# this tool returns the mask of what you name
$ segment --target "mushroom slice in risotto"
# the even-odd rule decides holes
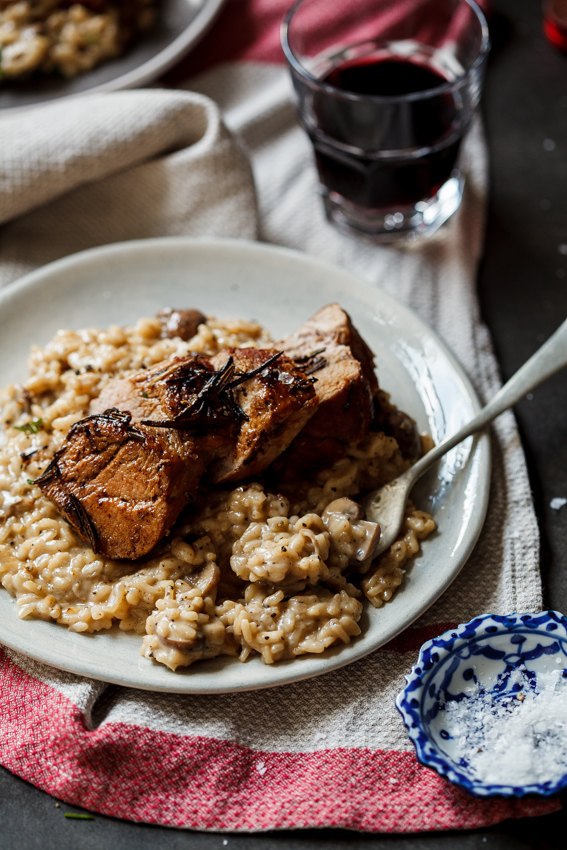
[[[374,552],[380,540],[380,525],[374,522],[368,521],[363,518],[364,514],[362,507],[357,503],[346,497],[341,497],[328,504],[321,517],[330,532],[333,552],[341,569],[345,569],[349,565],[358,563],[359,567],[369,566]]]
[[[193,309],[182,309],[164,308],[156,314],[162,325],[162,338],[173,338],[178,337],[186,341],[191,340],[196,334],[200,325],[206,323],[207,319],[200,311]]]
[[[217,565],[210,562],[197,574],[191,576],[169,588],[164,598],[157,601],[156,608],[146,620],[147,634],[142,643],[141,654],[164,664],[174,671],[180,666],[188,666],[196,661],[215,657],[221,654],[236,654],[236,645],[227,640],[225,626],[216,613],[214,602],[220,574]]]

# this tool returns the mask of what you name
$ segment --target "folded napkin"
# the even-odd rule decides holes
[[[0,157],[0,263],[0,286],[30,270],[65,255],[98,245],[150,236],[197,235],[256,238],[257,222],[255,194],[248,159],[223,125],[218,107],[207,98],[195,93],[145,90],[104,95],[90,95],[2,119],[2,151]]]
[[[265,691],[221,696],[179,696],[124,689],[62,673],[5,649],[0,656],[0,761],[13,772],[66,801],[117,817],[194,829],[247,831],[335,825],[354,829],[403,832],[484,826],[508,818],[553,811],[557,802],[536,800],[477,800],[419,765],[393,704],[422,642],[453,624],[484,612],[536,611],[541,605],[537,530],[522,451],[512,414],[505,414],[493,428],[494,465],[490,507],[482,536],[466,567],[450,589],[415,626],[381,650],[345,668],[305,682]],[[411,305],[444,337],[465,366],[483,399],[498,388],[498,372],[487,331],[480,321],[474,282],[482,243],[487,151],[478,125],[466,143],[467,188],[461,209],[435,237],[408,247],[380,247],[337,231],[324,221],[309,144],[297,126],[286,69],[263,61],[273,48],[274,21],[284,11],[280,0],[230,3],[210,47],[229,39],[236,9],[255,24],[258,52],[246,47],[246,60],[217,65],[190,82],[194,93],[147,91],[94,96],[5,120],[0,162],[0,215],[6,223],[0,232],[0,279],[4,284],[29,268],[75,250],[122,239],[169,234],[197,234],[254,237],[256,225],[254,190],[246,159],[222,125],[212,97],[249,152],[257,185],[261,239],[304,250],[340,264]]]

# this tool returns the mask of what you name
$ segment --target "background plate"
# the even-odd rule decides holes
[[[480,407],[464,371],[432,330],[408,308],[348,273],[313,258],[282,248],[236,240],[168,238],[118,244],[86,251],[51,264],[26,276],[0,293],[0,384],[26,378],[26,360],[31,343],[45,344],[58,329],[131,323],[165,306],[195,307],[221,318],[241,317],[261,321],[276,338],[293,330],[324,304],[338,300],[350,313],[357,328],[375,352],[380,386],[391,392],[393,401],[417,420],[421,430],[428,430],[437,443],[471,418]],[[434,514],[440,531],[424,543],[422,555],[415,559],[393,601],[378,611],[367,604],[361,622],[363,633],[348,646],[328,649],[323,656],[307,656],[266,667],[258,657],[243,663],[227,657],[200,663],[175,673],[139,655],[141,637],[116,631],[91,635],[77,634],[50,622],[18,619],[14,600],[0,588],[0,642],[31,657],[77,674],[127,686],[170,692],[214,693],[270,687],[314,676],[344,665],[380,647],[412,623],[446,590],[466,561],[482,528],[487,506],[490,471],[489,439],[486,435],[457,446],[418,485],[414,494],[419,507]]]
[[[71,80],[54,76],[0,85],[0,116],[59,98],[90,92],[108,92],[142,86],[152,81],[172,67],[180,58],[200,41],[214,21],[225,0],[161,0],[156,25],[128,50],[124,55],[103,63],[98,67]]]

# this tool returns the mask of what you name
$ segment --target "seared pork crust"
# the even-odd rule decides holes
[[[314,379],[307,377],[291,358],[280,354],[271,367],[262,370],[251,379],[235,388],[233,397],[246,417],[242,423],[236,440],[226,455],[215,462],[206,475],[214,484],[235,481],[255,475],[262,471],[285,450],[314,414],[319,403],[317,394],[313,387]],[[250,349],[225,349],[211,359],[216,369],[221,369],[229,358],[233,359],[237,372],[246,373],[259,369],[264,362],[275,354],[274,350]]]
[[[373,354],[353,326],[349,316],[337,303],[325,306],[293,333],[277,344],[299,364],[311,364],[312,373],[317,379],[315,387],[319,400],[318,412],[312,417],[278,462],[278,469],[286,469],[289,476],[298,470],[329,465],[344,455],[348,444],[362,439],[369,430],[374,411],[373,398],[378,389],[374,366]],[[304,366],[309,372],[310,366]]]
[[[159,542],[195,491],[204,470],[204,463],[191,440],[181,439],[175,431],[154,429],[140,424],[132,425],[131,416],[115,409],[87,417],[75,424],[49,466],[36,483],[55,504],[79,536],[91,545],[94,551],[112,558],[134,559],[146,554]]]
[[[373,395],[378,389],[373,363],[373,355],[354,328],[347,313],[337,304],[330,304],[320,310],[302,326],[278,344],[290,357],[300,363],[310,356],[321,365],[314,373],[317,379],[316,390],[319,400],[319,408],[302,433],[320,440],[333,439],[342,444],[361,440],[368,431],[373,415]]]

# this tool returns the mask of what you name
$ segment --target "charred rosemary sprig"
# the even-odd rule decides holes
[[[310,375],[323,368],[327,363],[326,358],[321,357],[314,360],[311,365],[303,370],[306,375]]]
[[[300,391],[306,389],[318,380],[315,378],[305,377],[307,378],[301,379],[294,384],[291,388],[292,391]]]
[[[58,451],[55,455],[43,473],[33,481],[34,484],[39,485],[47,485],[53,482],[55,479],[60,477],[61,473],[57,461],[62,451]]]
[[[234,375],[235,369],[233,358],[230,357],[222,370],[211,372],[209,378],[197,393],[192,401],[176,416],[172,419],[164,420],[142,420],[142,424],[153,427],[170,428],[182,431],[190,431],[204,426],[217,427],[247,417],[233,399],[228,387]],[[181,390],[187,390],[186,384],[194,384],[194,376],[180,376],[171,376],[166,379],[167,383],[181,383]]]
[[[206,365],[200,361],[196,356],[191,362],[191,371],[188,375],[188,366],[175,361],[164,368],[154,373],[149,383],[153,385],[161,381],[170,382],[195,380],[210,372]]]
[[[73,494],[69,492],[65,501],[64,510],[67,515],[72,526],[78,529],[81,535],[88,540],[95,555],[98,551],[98,539],[96,531],[89,516],[84,507],[77,497]]]
[[[310,375],[324,367],[327,363],[326,358],[318,356],[326,350],[324,347],[311,352],[309,355],[293,358],[295,362],[298,366],[306,375]]]
[[[74,424],[70,429],[67,436],[69,438],[73,436],[77,431],[96,423],[102,421],[119,424],[125,429],[127,435],[132,439],[142,442],[146,439],[143,433],[130,424],[132,418],[131,414],[121,411],[116,408],[110,408],[99,414],[94,414],[83,418]]]
[[[259,366],[249,372],[245,372],[232,381],[229,385],[229,389],[232,389],[244,382],[257,375],[262,373],[267,368],[273,364],[284,352],[279,351]]]
[[[270,357],[259,366],[251,370],[235,376],[235,366],[233,356],[229,357],[222,370],[213,372],[211,376],[197,393],[194,399],[173,419],[163,420],[142,420],[142,424],[150,427],[170,428],[181,431],[191,431],[205,427],[219,427],[226,424],[248,421],[249,418],[234,399],[233,390],[241,384],[260,374],[271,366],[284,352],[280,351]],[[168,383],[179,383],[182,389],[187,389],[186,383],[192,381],[192,376],[175,375],[170,371],[162,378]]]

